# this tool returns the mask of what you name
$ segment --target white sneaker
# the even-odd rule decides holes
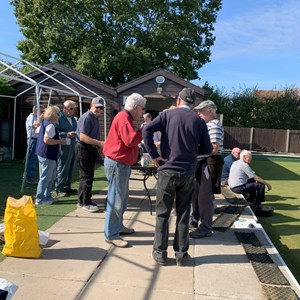
[[[92,213],[93,212],[97,212],[101,209],[96,205],[86,205],[82,206],[82,209]]]
[[[129,243],[121,238],[121,237],[118,238],[110,240],[106,239],[105,240],[106,242],[113,245],[117,247],[123,248],[128,247]]]
[[[50,200],[42,200],[44,201],[36,202],[35,201],[35,206],[46,205],[50,205],[54,203],[54,201]]]

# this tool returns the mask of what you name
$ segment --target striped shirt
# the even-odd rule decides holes
[[[210,139],[211,143],[218,143],[218,153],[222,153],[223,149],[224,131],[223,127],[221,123],[218,119],[213,119],[206,124],[207,126]]]

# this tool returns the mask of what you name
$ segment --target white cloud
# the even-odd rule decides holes
[[[220,59],[220,58],[251,54],[251,56],[256,55],[262,55],[267,54],[268,56],[279,55],[300,55],[299,43],[300,37],[300,33],[299,29],[300,25],[300,5],[298,0],[285,0],[281,1],[268,1],[267,6],[265,1],[259,1],[255,7],[250,5],[236,17],[229,16],[227,20],[225,15],[222,20],[218,21],[215,26],[215,32],[216,40],[215,45],[212,49],[212,59]],[[227,5],[225,1],[223,5]]]

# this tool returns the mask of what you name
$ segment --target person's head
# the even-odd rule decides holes
[[[152,119],[152,115],[149,113],[145,113],[144,115],[143,113],[143,118],[145,123],[150,123]]]
[[[134,120],[139,119],[142,115],[145,109],[146,101],[146,99],[141,95],[137,93],[133,93],[126,98],[124,109],[125,109],[130,112]]]
[[[63,110],[64,114],[68,117],[74,115],[75,106],[75,102],[71,100],[66,100],[63,105]]]
[[[55,106],[48,106],[44,112],[44,119],[46,119],[50,121],[54,124],[57,123],[60,115],[60,111],[59,107],[54,105]]]
[[[240,154],[240,159],[244,161],[244,162],[249,164],[250,162],[251,164],[252,156],[252,155],[250,151],[246,150],[242,150]]]
[[[184,105],[192,106],[196,100],[196,95],[193,89],[189,88],[183,88],[179,94],[176,100],[177,107]]]
[[[102,97],[98,96],[98,97],[93,98],[90,105],[90,111],[95,115],[98,117],[100,116],[102,111],[103,111],[104,107],[104,99]]]
[[[38,112],[38,107],[34,106],[33,107],[32,113],[36,116]],[[44,105],[40,105],[40,114],[43,114],[45,110],[45,109]]]
[[[207,123],[212,120],[215,119],[216,119],[216,115],[217,107],[213,101],[209,100],[204,100],[206,101],[202,101],[199,105],[194,108],[194,110],[196,110],[198,115]]]
[[[240,152],[241,152],[240,148],[236,147],[232,149],[231,154],[234,158],[236,160],[238,160],[240,157]]]

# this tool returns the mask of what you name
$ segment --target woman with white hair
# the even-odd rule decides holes
[[[40,177],[37,189],[35,205],[50,205],[57,200],[51,196],[51,192],[53,183],[56,177],[57,160],[59,151],[59,145],[66,145],[66,139],[59,139],[59,135],[58,131],[55,126],[58,121],[60,115],[60,111],[59,107],[55,106],[49,106],[44,113],[44,119],[40,127],[39,132],[36,149],[40,166]]]
[[[253,203],[254,211],[261,209],[261,203],[265,201],[265,186],[267,186],[268,190],[272,190],[272,186],[266,181],[260,177],[256,175],[249,165],[252,159],[252,155],[250,151],[246,150],[242,150],[240,154],[240,159],[234,162],[231,167],[228,180],[228,184],[233,192],[245,195],[246,194],[250,194],[250,198],[246,198],[249,202]]]

